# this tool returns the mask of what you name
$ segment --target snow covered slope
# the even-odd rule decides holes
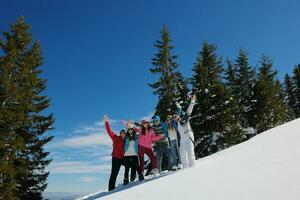
[[[300,200],[300,119],[298,119],[265,132],[248,141],[210,156],[197,161],[197,166],[151,181],[114,193],[99,194],[89,199],[118,200],[122,199],[131,200],[236,200]]]

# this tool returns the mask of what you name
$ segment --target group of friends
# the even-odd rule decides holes
[[[112,160],[112,164],[108,190],[110,191],[114,189],[117,177],[121,166],[125,165],[125,170],[123,182],[126,186],[129,182],[129,170],[131,170],[130,181],[135,181],[137,172],[139,181],[143,181],[145,173],[144,171],[145,167],[144,155],[146,154],[149,158],[151,162],[151,174],[157,175],[162,171],[163,159],[167,161],[167,170],[176,170],[182,168],[192,167],[195,165],[194,142],[194,135],[189,122],[197,96],[193,95],[191,101],[187,110],[183,112],[182,108],[178,102],[176,102],[177,110],[173,115],[168,115],[165,122],[161,121],[159,116],[154,116],[151,122],[143,120],[139,123],[131,121],[125,122],[126,130],[122,129],[118,135],[111,129],[107,115],[104,115],[104,120],[107,132],[113,143]]]

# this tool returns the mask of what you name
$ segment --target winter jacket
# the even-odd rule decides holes
[[[137,155],[138,153],[138,137],[136,134],[134,137],[134,148]],[[125,142],[124,151],[126,152],[128,150],[129,144],[130,140],[129,142],[129,138],[127,135],[125,138]]]
[[[161,139],[156,141],[155,143],[169,143],[168,137],[168,133],[167,126],[165,123],[160,123],[157,127],[154,123],[152,127],[153,128],[156,135],[160,135],[162,134],[164,135]]]
[[[113,148],[112,157],[122,159],[124,158],[124,140],[120,137],[122,136],[117,136],[112,130],[109,124],[109,122],[105,122],[106,129],[108,134],[112,140],[113,142]]]
[[[177,122],[174,120],[172,120],[172,125],[174,129],[175,133],[176,131],[177,139],[177,143],[178,147],[180,147],[180,143],[181,137],[178,130]],[[168,126],[166,123],[167,133],[168,138],[169,136],[168,130]]]
[[[176,104],[178,109],[176,113],[181,115],[181,119],[178,125],[178,130],[180,134],[182,142],[186,141],[190,141],[191,140],[194,144],[194,135],[189,122],[190,116],[193,110],[194,104],[195,106],[195,101],[192,100],[188,108],[186,113],[182,112],[181,107],[178,103]]]
[[[157,141],[161,139],[161,136],[160,135],[156,135],[153,128],[150,128],[149,131],[147,129],[146,132],[147,133],[143,134],[141,133],[141,129],[138,129],[139,134],[138,137],[138,143],[139,145],[147,148],[151,148],[152,143],[155,141]]]

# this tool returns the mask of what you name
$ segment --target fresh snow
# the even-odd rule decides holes
[[[196,166],[192,168],[180,170],[179,172],[140,184],[133,183],[131,187],[110,192],[99,193],[82,199],[89,199],[118,200],[122,199],[135,200],[164,200],[168,199],[177,200],[275,200],[300,200],[300,119],[295,120],[262,133],[243,143],[196,161]]]

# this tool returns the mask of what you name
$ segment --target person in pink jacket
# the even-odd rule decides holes
[[[142,120],[140,127],[142,128],[136,129],[138,132],[139,133],[138,138],[138,152],[140,161],[140,165],[142,173],[144,173],[144,154],[145,154],[150,158],[151,162],[152,169],[151,173],[155,174],[158,173],[157,164],[156,157],[155,159],[154,153],[151,147],[153,142],[161,139],[161,137],[160,135],[156,135],[154,131],[150,126],[148,121],[146,120]]]

